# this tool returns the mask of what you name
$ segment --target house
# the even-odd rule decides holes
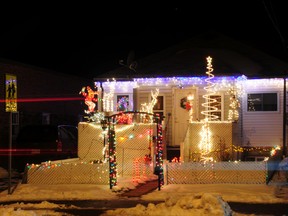
[[[110,114],[119,112],[136,110],[141,111],[141,106],[146,103],[151,103],[153,92],[158,88],[157,102],[153,108],[153,113],[158,113],[165,116],[164,122],[165,140],[166,146],[182,146],[188,135],[192,140],[190,132],[197,131],[194,136],[199,136],[203,120],[206,118],[203,111],[211,110],[216,104],[217,110],[212,113],[217,116],[217,120],[211,120],[210,124],[217,124],[218,131],[213,138],[216,142],[226,141],[224,149],[230,148],[231,153],[243,154],[244,158],[240,158],[238,154],[237,159],[251,160],[251,157],[260,157],[269,156],[270,147],[278,146],[282,146],[286,144],[283,140],[284,121],[284,109],[283,105],[286,94],[284,94],[284,84],[285,80],[282,78],[249,79],[245,76],[235,77],[215,77],[210,81],[215,83],[215,92],[208,97],[217,100],[209,107],[202,106],[206,100],[203,96],[207,94],[205,88],[207,85],[207,77],[182,77],[148,78],[134,79],[134,81],[104,82],[102,84],[103,88],[108,90],[108,94],[114,95],[109,103],[114,105],[109,108],[104,106],[104,110]],[[243,153],[243,147],[246,147],[250,152]],[[192,156],[185,155],[186,160],[192,159]],[[236,159],[236,155],[230,155],[229,159]],[[109,88],[113,88],[113,93],[109,92]],[[120,109],[126,106],[126,110]],[[216,152],[221,146],[217,146]],[[197,147],[193,150],[197,153]],[[259,155],[253,155],[256,151]],[[225,132],[224,127],[228,127]]]
[[[151,104],[157,91],[157,102],[153,107],[153,112],[165,116],[163,123],[165,142],[167,153],[166,157],[170,160],[176,155],[185,161],[199,160],[199,146],[201,142],[199,136],[207,111],[216,115],[217,119],[209,119],[209,125],[221,124],[215,127],[220,131],[210,136],[214,143],[210,150],[218,160],[262,160],[270,154],[271,147],[279,146],[283,148],[283,154],[286,155],[286,75],[288,64],[259,51],[221,35],[213,35],[209,37],[201,37],[192,39],[140,60],[137,64],[139,68],[121,67],[112,71],[105,73],[105,77],[95,77],[94,82],[103,92],[103,97],[98,106],[100,111],[104,111],[108,115],[118,112],[127,111],[138,111],[143,110],[143,105]],[[210,55],[213,60],[209,66],[214,78],[207,76],[208,64],[206,59]],[[204,88],[210,85],[208,79],[214,84],[213,93]],[[207,100],[215,101],[207,107]],[[212,111],[216,106],[216,110]]]
[[[230,42],[219,38],[213,38],[217,43],[218,49],[212,49],[212,44],[203,43],[203,48],[199,47],[201,43],[194,43],[190,41],[179,51],[176,46],[160,54],[153,55],[132,66],[128,65],[106,73],[101,77],[95,77],[94,82],[99,100],[93,102],[93,98],[89,98],[85,112],[88,122],[79,122],[78,158],[69,161],[45,163],[40,165],[44,169],[38,169],[37,165],[28,169],[28,183],[88,183],[107,184],[108,177],[111,189],[117,182],[117,178],[130,177],[137,181],[144,175],[150,175],[159,162],[165,176],[167,183],[265,183],[266,173],[266,163],[262,162],[256,163],[252,162],[248,163],[230,162],[237,160],[263,160],[275,146],[283,147],[283,154],[286,154],[286,81],[285,72],[287,68],[287,64],[257,51],[253,52],[249,48],[234,42],[232,48],[219,45],[221,41]],[[161,148],[164,149],[164,159],[173,160],[175,156],[186,163],[167,163],[163,165]],[[164,117],[160,127],[147,113]],[[238,46],[242,51],[233,50]],[[273,73],[273,77],[269,76],[269,71]],[[223,161],[223,163],[214,163],[214,161]],[[139,69],[135,68],[134,65],[139,65]],[[190,54],[196,54],[193,59]],[[198,51],[202,56],[196,56]],[[208,161],[213,163],[201,163]]]

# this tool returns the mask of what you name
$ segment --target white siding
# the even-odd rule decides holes
[[[243,123],[243,141],[242,145],[245,146],[258,147],[273,146],[278,145],[282,146],[283,138],[283,79],[277,79],[269,81],[265,80],[248,80],[245,86],[245,93],[243,97],[242,109],[243,117],[242,119]],[[272,112],[247,112],[247,93],[278,93],[278,111]]]

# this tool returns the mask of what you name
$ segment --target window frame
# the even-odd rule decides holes
[[[117,112],[124,112],[122,111],[118,111],[117,107],[118,99],[119,96],[128,96],[128,110],[126,111],[132,111],[133,109],[133,94],[129,93],[115,93],[113,99],[113,110]]]
[[[160,95],[157,96],[157,102],[153,108],[153,113],[155,114],[159,114],[161,116],[165,116],[165,95],[160,94]],[[152,95],[150,95],[150,103],[152,100]],[[160,109],[157,109],[157,108],[159,104]],[[161,98],[161,100],[158,99]]]
[[[116,97],[116,109],[114,109],[118,112],[121,112],[130,111],[130,95],[128,94],[117,94]],[[120,99],[124,97],[128,99],[127,102],[127,110],[120,110],[122,109],[118,107],[118,104],[119,100],[122,100]]]
[[[246,97],[245,104],[246,108],[245,106],[245,112],[248,113],[279,113],[280,111],[280,94],[279,92],[271,91],[262,91],[260,92],[247,92]],[[266,110],[262,110],[256,111],[258,110],[253,111],[247,110],[249,109],[248,102],[248,95],[252,95],[250,94],[276,94],[277,99],[276,97],[277,105],[276,103],[277,109],[275,110],[270,110],[264,111]],[[262,108],[263,106],[263,101],[262,103]]]

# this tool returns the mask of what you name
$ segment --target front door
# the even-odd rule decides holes
[[[184,141],[186,134],[186,133],[188,126],[191,113],[192,111],[192,117],[194,121],[198,113],[197,112],[196,106],[197,102],[197,90],[196,88],[192,88],[178,89],[178,88],[173,90],[173,94],[174,98],[173,103],[173,112],[172,141],[172,145],[175,146],[180,146],[180,143]],[[193,96],[193,100],[190,99],[189,96]]]

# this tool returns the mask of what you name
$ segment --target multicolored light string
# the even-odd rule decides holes
[[[109,134],[108,138],[109,148],[109,179],[110,189],[117,185],[117,172],[116,153],[116,140],[115,123],[115,118],[112,118],[112,122],[110,122],[109,127],[108,134]]]
[[[116,152],[116,137],[115,124],[117,124],[117,116],[122,115],[134,114],[144,115],[142,114],[149,115],[153,115],[153,118],[155,122],[157,122],[156,152],[156,165],[155,165],[159,171],[159,189],[160,191],[160,187],[164,184],[163,163],[163,145],[162,124],[162,117],[161,117],[157,114],[138,112],[126,111],[128,112],[119,113],[112,116],[110,116],[109,123],[108,137],[109,149],[109,177],[110,189],[117,185],[117,173]],[[133,140],[134,136],[130,138]],[[152,136],[151,134],[150,137]]]
[[[162,126],[162,120],[160,116],[158,115],[154,115],[155,120],[156,118],[157,124],[157,143],[156,147],[157,151],[156,156],[156,165],[155,169],[157,170],[158,178],[158,189],[160,190],[161,187],[164,183],[163,163],[163,136],[162,131],[163,133]]]

